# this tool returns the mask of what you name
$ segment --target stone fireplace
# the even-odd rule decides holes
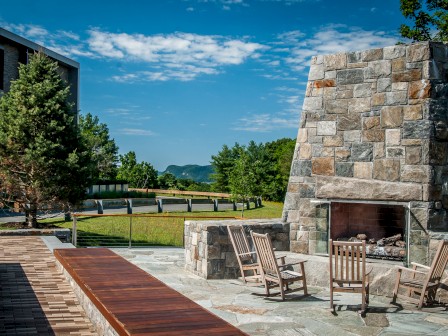
[[[396,260],[404,260],[407,256],[407,245],[405,240],[407,236],[407,216],[408,212],[406,206],[398,203],[366,203],[337,201],[331,203],[329,222],[329,238],[335,240],[366,240],[367,248],[366,257],[391,259]]]
[[[408,45],[399,45],[378,49],[312,57],[307,87],[283,213],[283,220],[290,224],[290,250],[296,252],[310,254],[327,254],[329,239],[354,239],[360,234],[372,243],[372,250],[388,251],[400,260],[427,263],[439,239],[448,239],[448,57],[448,47],[442,43],[425,42]],[[382,245],[381,238],[395,238],[391,245]]]

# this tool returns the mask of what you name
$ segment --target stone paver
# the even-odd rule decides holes
[[[329,309],[329,294],[326,289],[319,287],[309,287],[310,296],[304,297],[301,292],[288,293],[286,302],[282,302],[279,296],[264,298],[264,288],[244,286],[239,280],[205,280],[184,270],[184,250],[172,248],[147,248],[143,249],[112,249],[117,253],[161,280],[165,283],[250,335],[258,336],[267,335],[282,336],[305,335],[360,335],[364,336],[377,335],[448,335],[448,310],[442,307],[426,308],[419,312],[413,305],[394,306],[389,303],[390,298],[371,295],[369,310],[364,318],[358,315],[361,300],[359,295],[341,294],[335,296],[336,313],[332,314]]]
[[[319,287],[309,287],[310,296],[304,297],[301,292],[288,293],[286,302],[282,302],[279,296],[266,298],[262,287],[246,287],[238,280],[206,280],[185,271],[184,250],[173,248],[147,248],[143,249],[112,249],[117,253],[161,280],[165,283],[250,335],[258,336],[329,335],[448,335],[448,312],[446,308],[438,307],[426,308],[419,312],[411,305],[396,306],[389,304],[390,298],[371,295],[371,301],[367,314],[364,318],[358,315],[360,299],[358,295],[341,294],[335,297],[336,313],[332,314],[329,309],[329,294],[326,289]],[[0,237],[0,334],[15,335],[95,335],[93,327],[80,306],[69,284],[56,268],[54,258],[40,237]]]
[[[40,237],[0,237],[0,334],[11,335],[96,335],[92,325],[79,304],[73,290],[61,273],[56,268],[54,256]]]

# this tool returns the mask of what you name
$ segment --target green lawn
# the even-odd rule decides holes
[[[241,217],[241,211],[220,211],[216,212],[208,211],[200,212],[175,212],[159,214],[148,214],[149,217],[133,217],[131,226],[131,221],[129,217],[110,216],[98,217],[81,217],[77,219],[78,243],[79,246],[129,246],[130,228],[132,227],[132,246],[163,245],[161,246],[183,246],[183,230],[184,220],[202,220],[213,219],[208,217]],[[244,210],[244,218],[252,219],[261,218],[280,218],[282,213],[283,203],[263,202],[263,208]],[[59,227],[72,228],[72,222],[65,222],[61,219],[53,219],[44,220],[39,222],[42,224],[48,223]]]

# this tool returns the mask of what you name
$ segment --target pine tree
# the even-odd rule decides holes
[[[91,168],[90,160],[91,152],[87,150],[79,133],[74,119],[76,115],[68,101],[69,87],[63,82],[58,73],[58,65],[41,52],[30,56],[30,63],[19,65],[19,78],[12,82],[10,91],[0,98],[0,185],[4,201],[16,203],[26,214],[28,226],[37,227],[37,211],[46,206],[59,207],[67,210],[84,197],[86,189],[90,182]]]

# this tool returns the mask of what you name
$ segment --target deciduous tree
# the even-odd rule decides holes
[[[257,169],[260,164],[258,160],[252,161],[246,149],[243,147],[239,149],[239,157],[235,161],[230,173],[229,180],[229,186],[233,201],[243,201],[242,215],[243,217],[245,203],[252,197],[258,196],[257,193],[259,190],[256,173]]]
[[[120,155],[120,159],[121,165],[118,169],[117,178],[122,179],[128,181],[130,187],[135,188],[154,188],[158,186],[157,179],[157,172],[150,163],[144,161],[138,162],[134,151],[131,151],[123,155]]]
[[[74,119],[76,115],[68,101],[69,87],[63,82],[58,73],[58,65],[41,52],[30,56],[29,64],[19,66],[19,78],[12,82],[10,91],[0,98],[0,184],[4,201],[13,202],[26,213],[28,224],[33,227],[37,226],[37,211],[47,205],[69,208],[84,197],[86,188],[89,186],[91,173],[90,152],[82,141]]]
[[[413,23],[413,27],[403,24],[400,28],[401,35],[414,41],[426,41],[430,40],[439,41],[448,41],[448,0],[400,0],[400,8],[402,13],[405,18],[410,19]]]
[[[242,146],[236,143],[234,147],[230,148],[224,145],[222,150],[216,156],[212,156],[212,164],[216,173],[212,175],[213,182],[212,187],[214,191],[223,192],[231,192],[230,179],[233,170],[242,152],[248,156],[248,160],[252,165],[251,170],[254,175],[254,195],[261,196],[267,200],[278,201],[283,201],[286,193],[292,159],[295,146],[295,139],[284,138],[264,144],[258,144],[253,141],[249,142],[248,146]]]
[[[89,113],[84,116],[80,114],[79,121],[79,126],[81,134],[87,144],[92,151],[92,160],[95,164],[96,169],[93,173],[93,179],[97,180],[101,179],[106,180],[112,180],[116,178],[117,174],[118,152],[118,147],[113,139],[110,139],[109,130],[106,124],[100,122],[98,117]]]
[[[211,163],[215,172],[215,173],[211,175],[212,180],[214,181],[211,186],[211,190],[218,192],[229,192],[229,178],[230,172],[234,165],[235,160],[238,156],[238,151],[241,146],[237,143],[235,143],[234,147],[230,148],[227,145],[223,145],[222,149],[217,155],[213,155]]]
[[[159,176],[158,179],[159,186],[161,189],[165,189],[167,190],[171,189],[175,190],[179,189],[178,186],[178,182],[176,178],[172,173],[168,172]]]

